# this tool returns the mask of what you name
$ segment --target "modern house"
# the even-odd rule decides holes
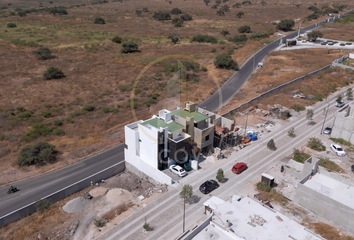
[[[215,125],[223,124],[224,129],[229,129],[234,126],[231,120],[224,118],[213,113],[197,107],[195,103],[188,101],[181,107],[173,111],[165,109],[159,111],[158,115],[154,115],[149,119],[144,121],[140,120],[125,126],[125,161],[159,182],[170,184],[171,181],[168,176],[160,171],[165,169],[174,163],[182,164],[192,160],[201,152],[213,152],[214,148],[214,141]]]

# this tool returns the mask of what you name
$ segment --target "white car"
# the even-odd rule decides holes
[[[186,176],[187,174],[187,172],[181,167],[177,165],[171,165],[169,168],[169,170],[175,174],[176,174],[181,177]]]
[[[345,156],[346,154],[345,152],[340,145],[336,144],[331,144],[330,146],[333,151],[339,156]]]

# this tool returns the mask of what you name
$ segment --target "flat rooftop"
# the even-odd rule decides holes
[[[184,118],[189,117],[189,118],[194,117],[194,121],[197,122],[199,122],[208,118],[208,116],[198,112],[189,112],[185,110],[181,109],[177,109],[177,110],[172,111],[171,115],[176,115],[182,117],[180,118]]]
[[[223,204],[218,206],[212,221],[216,223],[220,226],[225,226],[227,220],[232,224],[230,228],[234,231],[235,239],[260,240],[262,239],[267,240],[269,239],[274,240],[304,240],[302,239],[311,240],[321,240],[321,238],[305,229],[303,226],[293,220],[282,214],[271,210],[263,206],[251,198],[246,197],[238,201],[232,201],[234,202],[227,201]],[[230,234],[232,230],[227,233]],[[205,239],[211,239],[210,238],[203,238]]]
[[[163,120],[159,118],[152,118],[152,119],[145,121],[141,123],[143,126],[148,125],[150,125],[154,127],[159,129],[161,126],[161,128],[165,128],[168,127],[168,131],[171,133],[175,132],[176,131],[184,128],[184,126],[180,124],[173,121],[172,121],[169,123],[167,123]]]
[[[310,179],[305,182],[304,185],[311,189],[324,195],[351,208],[354,209],[354,187],[344,183],[338,181],[322,174],[317,173]]]

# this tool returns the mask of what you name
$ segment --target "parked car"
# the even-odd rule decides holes
[[[326,127],[323,131],[324,134],[331,134],[332,128],[330,127]]]
[[[181,167],[177,165],[171,165],[169,168],[169,169],[172,173],[176,174],[181,177],[186,176],[187,174],[187,172]]]
[[[191,171],[191,164],[189,163],[185,163],[184,165],[183,163],[183,167],[187,172],[190,171]]]
[[[246,168],[247,170],[247,165],[245,163],[241,162],[239,163],[237,163],[233,166],[232,171],[233,172],[237,174],[238,174],[245,170]]]
[[[345,156],[346,154],[345,152],[340,145],[336,144],[331,144],[330,146],[332,150],[333,151],[339,156]]]
[[[351,169],[354,174],[354,165],[353,166],[352,164]]]
[[[345,104],[342,100],[341,102],[337,102],[336,104],[337,105],[335,106],[340,108],[344,106]]]
[[[205,182],[200,186],[199,190],[203,193],[206,194],[207,194],[214,190],[215,189],[219,187],[219,184],[214,180],[209,180]]]

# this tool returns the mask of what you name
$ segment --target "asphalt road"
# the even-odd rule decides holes
[[[16,193],[8,195],[7,192],[9,185],[0,186],[0,222],[3,217],[22,207],[23,207],[51,194],[92,175],[117,163],[124,163],[124,145],[122,144],[88,158],[56,171],[45,174],[32,178],[13,183],[20,191]],[[233,75],[220,89],[221,94],[219,96],[219,91],[200,104],[199,107],[204,107],[209,110],[215,111],[228,102],[231,98],[243,85],[247,80],[253,71],[253,56],[249,60],[244,63],[240,70]],[[279,45],[279,40],[265,46],[262,50],[257,52],[254,56],[256,64],[264,59],[267,54]],[[317,26],[314,25],[301,29],[302,32],[316,28]],[[297,32],[294,32],[283,38],[291,38],[296,36]],[[222,104],[217,99],[221,96]]]
[[[12,212],[22,207],[37,201],[44,197],[49,195],[66,187],[92,175],[113,165],[119,163],[124,167],[124,144],[112,148],[93,156],[55,171],[32,178],[13,183],[21,191],[7,195],[7,191],[10,185],[2,186],[0,188],[0,216],[3,216]]]
[[[233,76],[224,83],[219,90],[216,91],[213,95],[202,102],[197,106],[203,108],[204,108],[210,111],[216,112],[222,107],[226,105],[231,99],[242,87],[249,78],[258,64],[260,62],[272,51],[278,47],[280,42],[284,39],[289,39],[293,38],[297,36],[298,32],[297,31],[289,34],[281,38],[274,41],[263,48],[250,57],[241,67],[240,70],[235,72]],[[307,31],[312,30],[318,27],[323,24],[327,24],[324,21],[301,29],[300,33],[303,33]],[[332,18],[329,23],[334,22]],[[349,14],[347,13],[342,15]]]

